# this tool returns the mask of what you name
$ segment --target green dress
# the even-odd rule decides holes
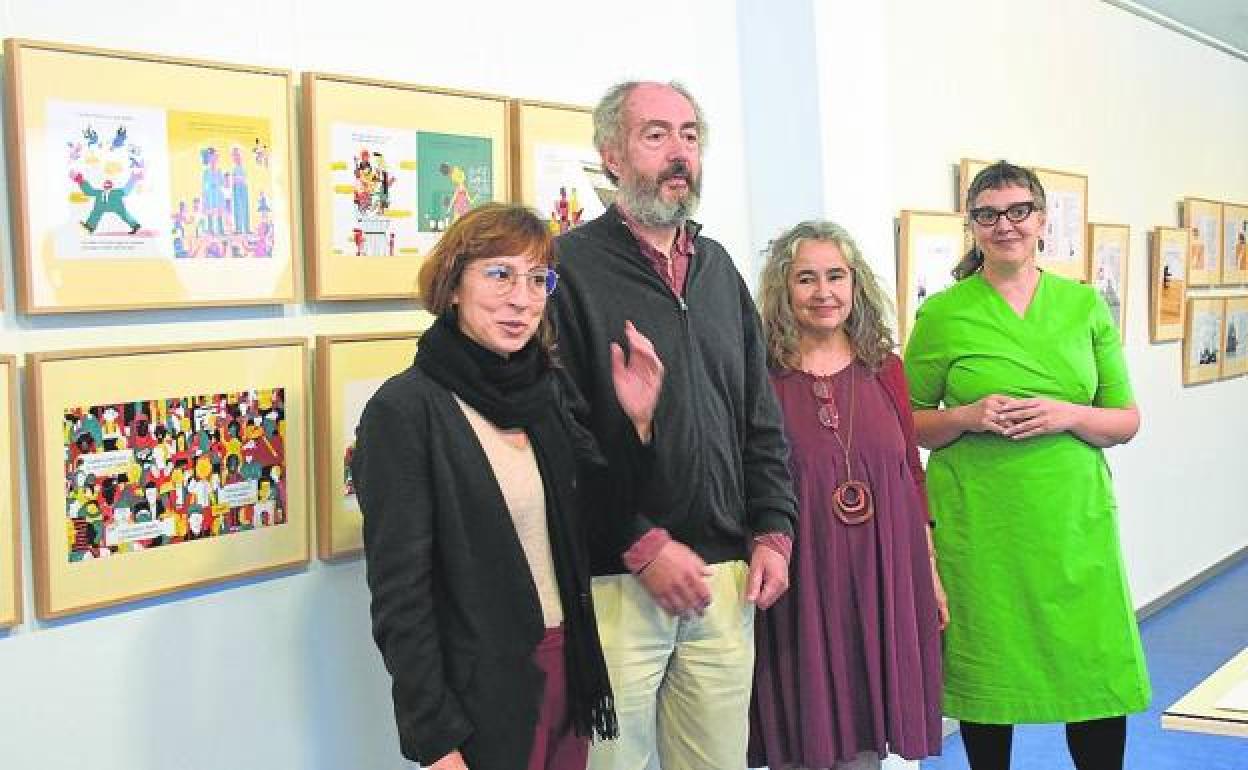
[[[945,635],[944,713],[960,719],[995,724],[1080,721],[1146,710],[1150,688],[1121,557],[1110,471],[1101,450],[1068,433],[1014,441],[992,433],[967,433],[930,454],[927,476],[939,569],[949,600],[951,623]],[[1106,306],[1094,289],[1044,272],[1022,318],[979,273],[925,300],[904,354],[913,408],[959,407],[991,394],[1044,398],[1105,407],[1124,407],[1133,401],[1118,333]]]

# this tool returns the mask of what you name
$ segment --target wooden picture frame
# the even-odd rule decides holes
[[[1175,341],[1183,338],[1185,325],[1188,252],[1188,235],[1185,227],[1156,227],[1150,240],[1150,340],[1154,343]]]
[[[349,557],[362,551],[361,516],[351,483],[349,464],[356,428],[366,402],[388,378],[405,370],[412,363],[420,332],[396,332],[390,333],[318,336],[316,340],[317,430],[316,452],[318,556],[325,560]]]
[[[593,144],[592,108],[571,105],[525,100],[513,100],[510,105],[512,148],[513,200],[535,208],[546,220],[554,233],[561,233],[599,216],[614,202],[616,187],[606,176],[600,156]]]
[[[1130,254],[1130,226],[1121,224],[1088,223],[1088,266],[1086,271],[1092,284],[1105,301],[1118,328],[1120,336],[1125,344]]]
[[[1222,231],[1222,204],[1216,201],[1189,197],[1184,199],[1182,209],[1182,225],[1189,233],[1189,249],[1188,276],[1189,286],[1217,286],[1222,280],[1222,251],[1224,235]]]
[[[1248,295],[1240,295],[1225,298],[1224,320],[1222,338],[1222,351],[1220,377],[1226,379],[1242,376],[1248,373]]]
[[[19,309],[30,314],[285,303],[296,299],[298,278],[293,257],[293,91],[290,71],[15,39],[5,40],[9,176]]]
[[[1044,232],[1037,247],[1036,265],[1046,271],[1082,282],[1088,282],[1088,177],[1082,174],[1041,168],[1033,168],[1046,193],[1046,222]]]
[[[927,297],[952,285],[954,280],[951,272],[963,256],[966,225],[965,215],[953,212],[903,210],[900,214],[898,232],[898,267],[897,282],[899,343],[904,347],[920,305]]]
[[[971,183],[976,175],[981,171],[994,163],[995,161],[967,158],[962,158],[959,163],[958,172],[957,199],[954,210],[965,215],[969,213],[969,209],[967,205],[967,197]]]
[[[1189,298],[1183,342],[1183,382],[1184,386],[1210,382],[1219,378],[1221,370],[1225,302],[1223,298]]]
[[[1248,205],[1224,203],[1222,207],[1223,244],[1221,281],[1222,285],[1235,285],[1248,284]]]
[[[22,602],[21,521],[18,490],[19,478],[18,462],[17,363],[14,355],[0,355],[0,451],[0,524],[0,628],[7,628],[21,623],[23,612]]]
[[[28,356],[28,465],[37,613],[42,618],[54,618],[189,588],[302,565],[309,559],[306,340],[291,339],[40,353]]]
[[[322,73],[303,74],[304,174],[310,214],[305,221],[310,296],[316,300],[415,298],[418,268],[449,223],[473,206],[486,201],[508,201],[511,189],[509,121],[505,97]]]

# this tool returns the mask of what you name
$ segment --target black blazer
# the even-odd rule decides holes
[[[544,632],[540,603],[528,564],[490,463],[452,393],[413,366],[385,383],[367,404],[358,427],[352,470],[361,508],[374,637],[393,680],[393,699],[403,755],[427,765],[458,747],[473,770],[524,770],[534,737],[544,676],[531,657]],[[547,484],[577,485],[574,472],[564,478],[543,480]]]

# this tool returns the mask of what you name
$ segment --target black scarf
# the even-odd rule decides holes
[[[461,334],[454,310],[441,315],[421,338],[415,362],[429,377],[455,394],[500,429],[523,428],[533,448],[545,492],[547,522],[557,583],[564,613],[565,638],[564,651],[570,718],[578,735],[610,739],[619,735],[611,690],[594,616],[584,536],[576,520],[575,502],[564,490],[568,487],[549,481],[569,478],[577,472],[576,446],[585,430],[573,422],[565,409],[550,358],[535,338],[519,351],[504,359]]]

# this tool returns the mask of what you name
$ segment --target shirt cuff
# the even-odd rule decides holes
[[[651,563],[657,556],[660,550],[672,540],[670,534],[663,528],[656,527],[649,530],[622,554],[622,561],[626,569],[634,575],[638,573]]]
[[[788,535],[776,533],[769,533],[755,536],[753,543],[757,546],[759,545],[767,547],[783,556],[787,564],[790,561],[792,548],[792,539]]]

